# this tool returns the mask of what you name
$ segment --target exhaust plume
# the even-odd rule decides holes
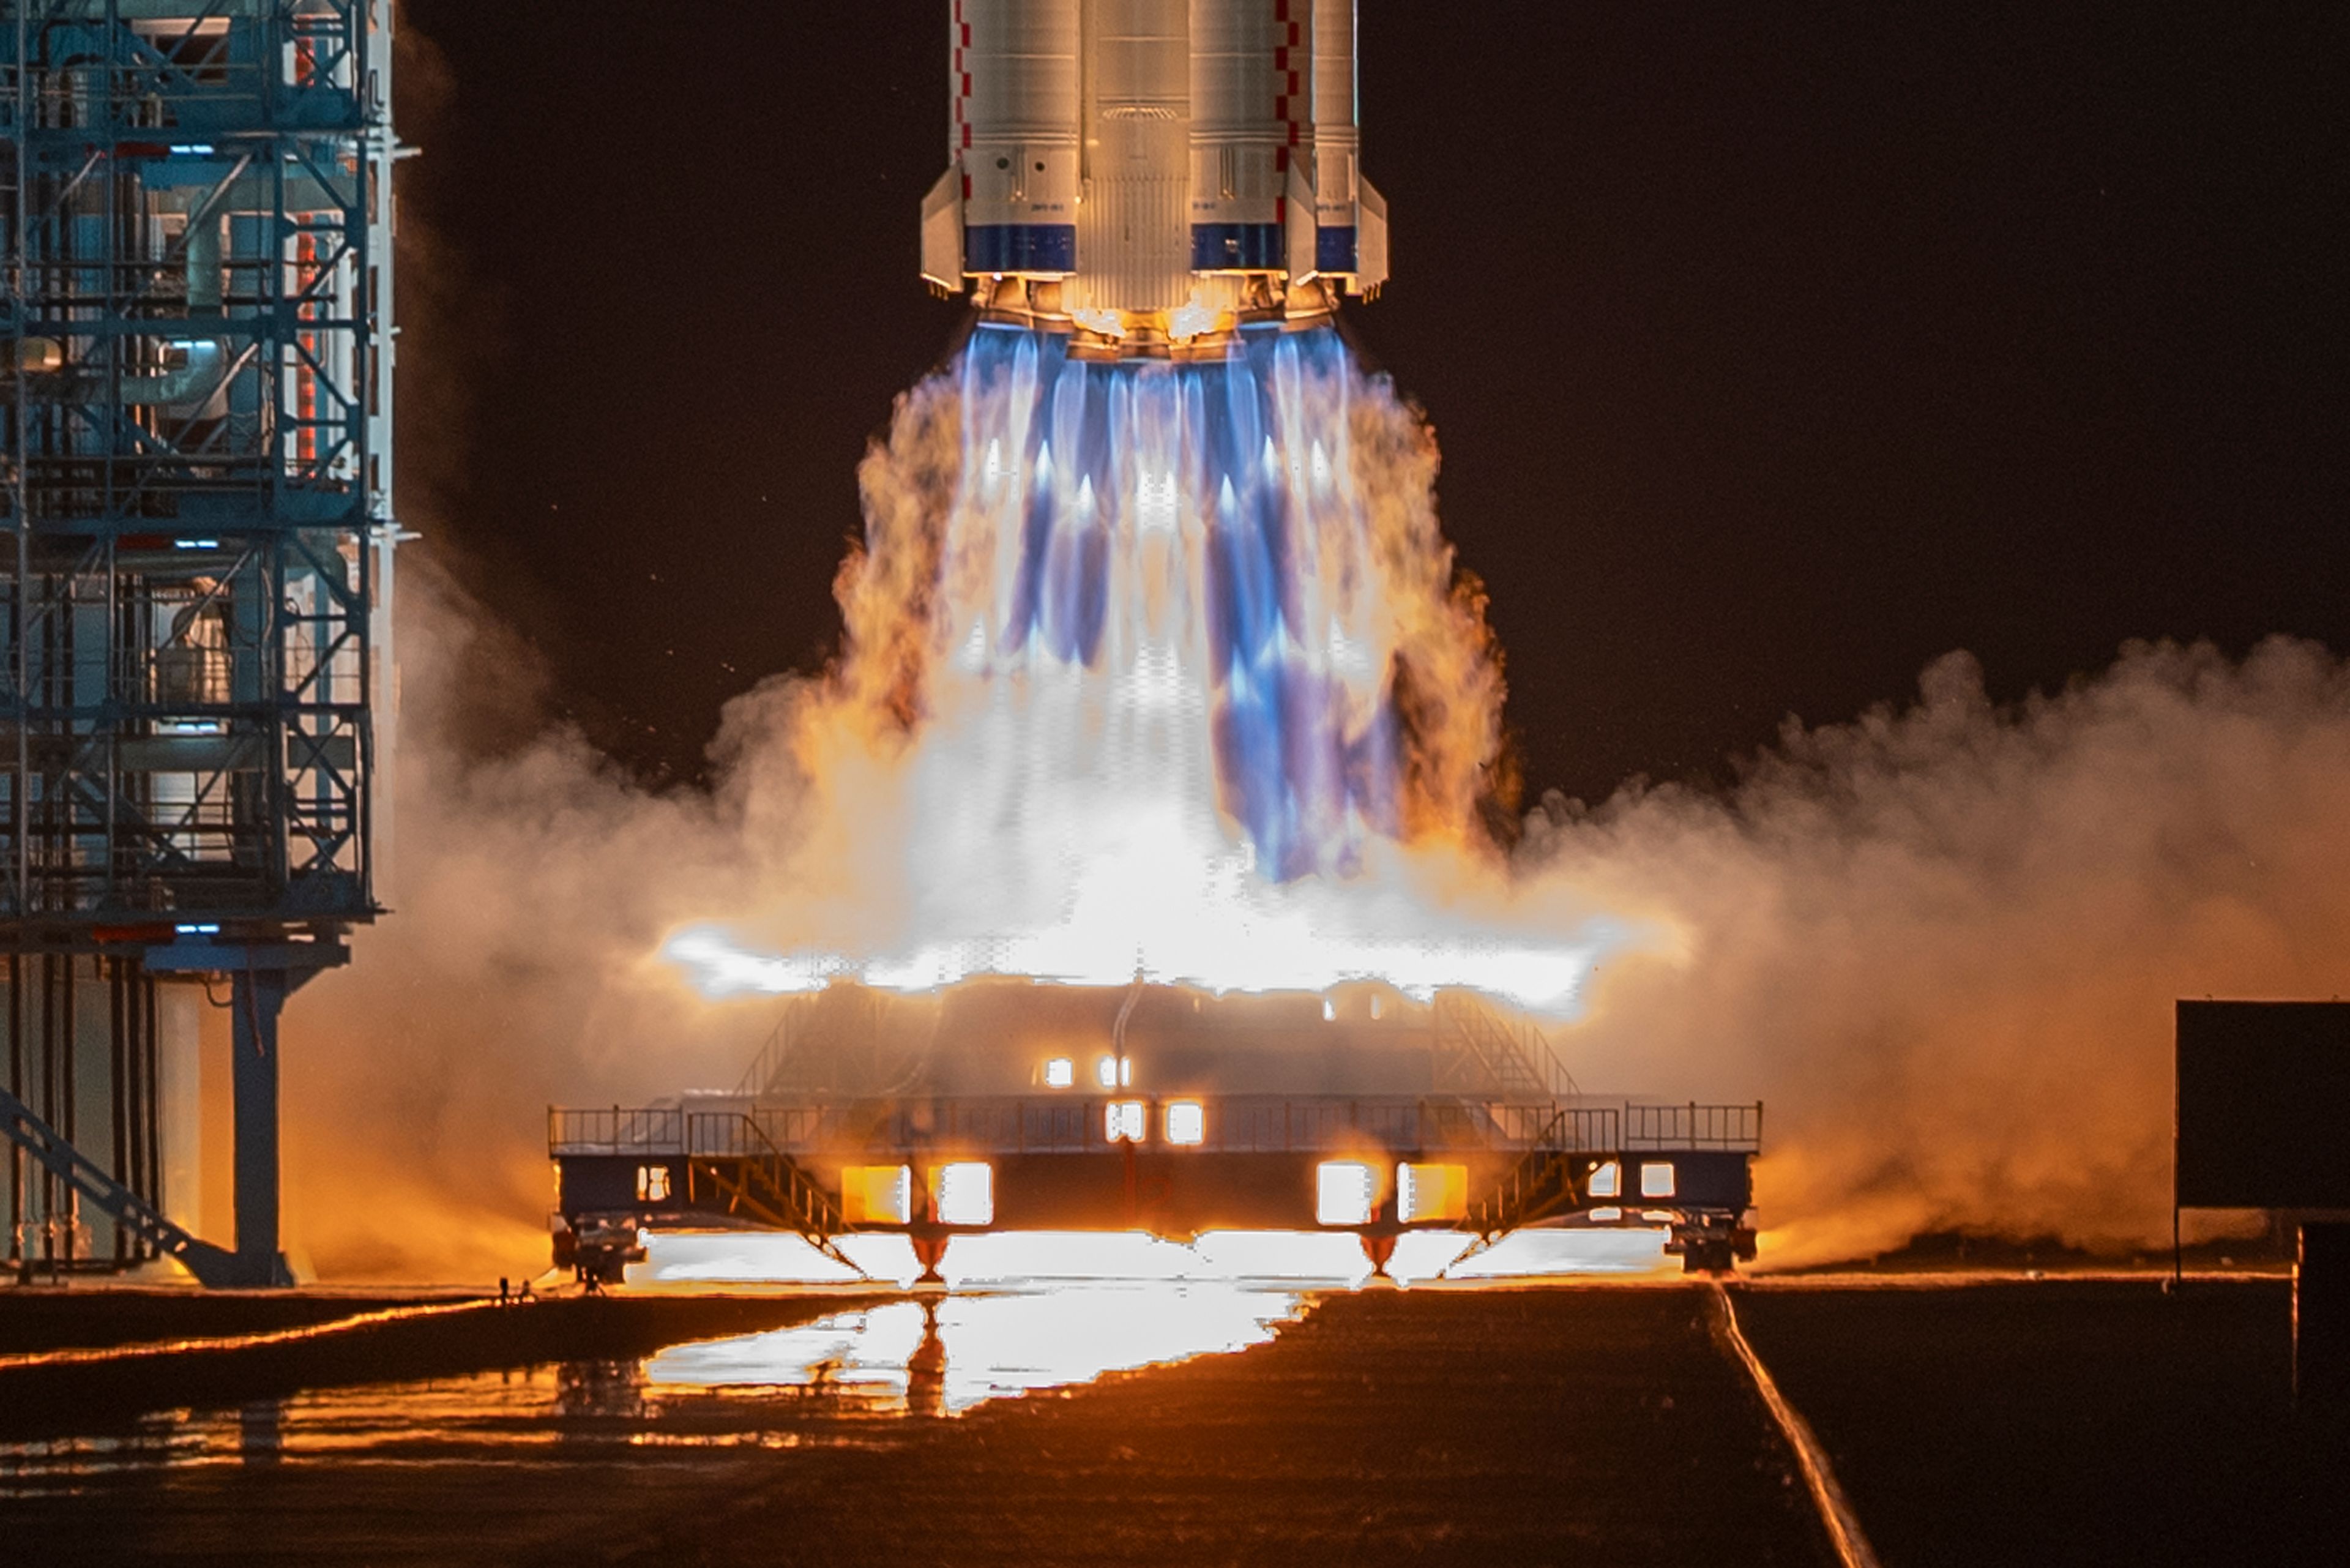
[[[1730,791],[1634,784],[1596,808],[1548,797],[1507,860],[1477,826],[1500,790],[1501,672],[1475,583],[1457,569],[1434,520],[1435,445],[1418,417],[1315,333],[1244,363],[1152,371],[1062,363],[1026,333],[983,343],[906,400],[863,469],[866,536],[841,570],[842,653],[821,677],[771,679],[728,708],[712,792],[645,792],[566,728],[533,721],[525,742],[484,747],[483,691],[532,688],[536,660],[446,578],[411,571],[400,606],[405,701],[395,918],[357,936],[355,962],[296,997],[286,1032],[289,1239],[329,1278],[442,1278],[536,1270],[550,1199],[541,1107],[597,1096],[629,1103],[735,1081],[774,1019],[773,993],[846,972],[919,987],[989,969],[1097,981],[1145,971],[1249,986],[1317,986],[1355,972],[1426,985],[1464,982],[1549,1005],[1561,1054],[1588,1087],[1770,1104],[1769,1150],[1759,1170],[1770,1261],[1849,1256],[1935,1228],[2054,1232],[2103,1245],[2147,1245],[2168,1232],[2169,1002],[2176,994],[2326,995],[2341,990],[2350,919],[2350,669],[2314,645],[2274,640],[2239,663],[2207,647],[2130,646],[2105,674],[2000,709],[1963,653],[1929,668],[1917,702],[1812,730],[1792,722]]]

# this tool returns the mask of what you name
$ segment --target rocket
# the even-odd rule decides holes
[[[1089,355],[1159,355],[1212,347],[1241,325],[1326,318],[1342,296],[1374,296],[1387,277],[1386,203],[1359,172],[1355,0],[951,0],[951,163],[921,206],[922,274],[939,293],[970,293],[985,318],[1075,334]]]

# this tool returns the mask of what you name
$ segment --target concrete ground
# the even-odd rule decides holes
[[[882,1378],[813,1325],[783,1334],[814,1369],[788,1386],[708,1377],[692,1388],[605,1324],[600,1355],[528,1371],[462,1371],[159,1417],[109,1437],[0,1445],[0,1515],[41,1561],[816,1563],[1817,1563],[1835,1561],[1790,1449],[1721,1337],[1711,1288],[1664,1282],[1366,1291],[1282,1304],[1267,1344],[966,1407],[947,1359],[969,1343],[900,1303],[870,1313],[906,1332]],[[1884,1563],[2324,1562],[2321,1487],[2344,1450],[2292,1417],[2283,1368],[2287,1298],[2275,1282],[2196,1285],[2174,1302],[2147,1282],[1862,1288],[1814,1281],[1734,1293],[1748,1337],[1825,1449]]]

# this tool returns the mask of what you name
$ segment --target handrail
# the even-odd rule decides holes
[[[1204,1108],[1201,1148],[1234,1152],[1302,1152],[1357,1147],[1368,1142],[1400,1150],[1442,1147],[1523,1148],[1538,1142],[1562,1108],[1550,1099],[1439,1096],[1150,1095],[1082,1094],[823,1099],[757,1106],[749,1112],[690,1111],[680,1107],[549,1109],[549,1155],[639,1157],[675,1155],[743,1158],[750,1136],[785,1154],[857,1147],[916,1147],[933,1143],[1009,1153],[1096,1152],[1117,1146],[1107,1131],[1105,1106],[1139,1101],[1148,1106],[1149,1143],[1162,1142],[1166,1106],[1194,1101]],[[1613,1146],[1614,1107],[1568,1107],[1578,1144]]]
[[[736,1094],[743,1098],[753,1098],[764,1090],[789,1048],[788,1027],[799,1001],[796,997],[789,1002],[758,1050],[737,1087]]]
[[[1575,1081],[1541,1030],[1525,1020],[1500,1012],[1474,992],[1461,990],[1439,991],[1431,1005],[1439,1042],[1450,1036],[1464,1045],[1489,1079],[1507,1089],[1521,1085],[1554,1099],[1571,1097],[1578,1092]]]
[[[1554,1186],[1565,1186],[1568,1181],[1564,1169],[1567,1155],[1565,1129],[1570,1118],[1579,1114],[1575,1108],[1561,1107],[1552,1119],[1543,1137],[1518,1159],[1488,1197],[1473,1207],[1469,1218],[1472,1228],[1485,1241],[1523,1223],[1531,1199],[1546,1195]]]
[[[758,1145],[760,1152],[751,1158],[752,1166],[764,1171],[772,1168],[771,1180],[796,1216],[798,1233],[836,1260],[857,1267],[837,1251],[832,1238],[847,1229],[846,1217],[828,1193],[806,1174],[785,1151],[775,1145],[748,1116],[733,1113],[726,1115]],[[701,1113],[706,1116],[722,1113]]]
[[[1691,1102],[1669,1105],[1627,1105],[1624,1143],[1625,1149],[1651,1150],[1669,1148],[1712,1149],[1753,1152],[1760,1148],[1762,1104],[1708,1105]]]
[[[1593,1106],[1470,1096],[1121,1095],[1043,1095],[822,1099],[761,1106],[750,1113],[691,1111],[676,1106],[549,1108],[550,1155],[740,1155],[749,1137],[783,1154],[837,1146],[911,1147],[940,1140],[1022,1153],[1107,1148],[1103,1106],[1138,1099],[1149,1106],[1155,1130],[1169,1103],[1198,1101],[1205,1109],[1202,1148],[1290,1153],[1374,1141],[1402,1147],[1536,1147],[1555,1132],[1573,1152],[1687,1148],[1752,1152],[1761,1146],[1762,1104]],[[735,1144],[708,1142],[740,1129]]]
[[[577,1109],[549,1107],[549,1156],[570,1154],[650,1155],[687,1153],[684,1111],[674,1107],[615,1107]]]

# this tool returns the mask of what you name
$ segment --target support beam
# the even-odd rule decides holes
[[[279,1019],[291,985],[287,970],[241,970],[233,974],[233,1027],[234,1173],[235,1256],[242,1282],[250,1285],[291,1285],[291,1272],[280,1251]]]
[[[336,940],[238,944],[184,939],[147,950],[147,967],[151,972],[225,974],[231,981],[233,1106],[234,1109],[234,1279],[205,1282],[253,1288],[291,1285],[291,1272],[280,1251],[279,1022],[286,998],[322,970],[347,962],[348,950]]]
[[[276,1281],[249,1279],[234,1255],[195,1238],[87,1158],[8,1090],[0,1087],[0,1135],[160,1252],[178,1260],[204,1285],[215,1287]],[[29,1261],[32,1250],[26,1245],[21,1254]]]

